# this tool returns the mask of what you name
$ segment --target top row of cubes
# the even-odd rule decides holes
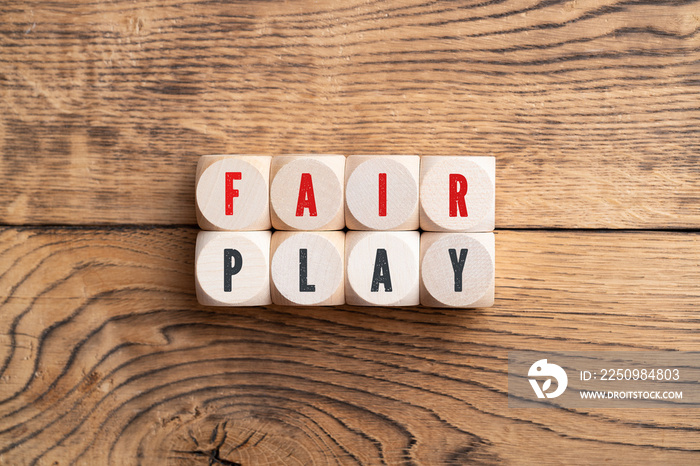
[[[448,156],[308,155],[266,156],[250,155],[209,155],[200,157],[196,177],[197,221],[203,230],[266,230],[272,227],[278,230],[340,230],[346,226],[352,230],[410,230],[468,232],[488,232],[494,230],[495,214],[495,158],[483,156]]]

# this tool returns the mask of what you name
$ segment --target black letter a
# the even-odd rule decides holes
[[[371,292],[379,292],[379,283],[384,283],[384,292],[391,292],[392,288],[390,272],[388,262],[387,254],[385,249],[377,249],[373,277],[371,287]]]

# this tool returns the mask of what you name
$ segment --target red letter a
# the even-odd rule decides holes
[[[459,210],[459,217],[467,217],[468,215],[465,199],[467,192],[468,186],[466,178],[460,174],[449,174],[449,217],[457,217]]]
[[[317,216],[316,205],[311,174],[307,173],[302,173],[296,213],[296,216],[299,217],[303,216],[305,207],[309,209],[309,215],[313,217]]]

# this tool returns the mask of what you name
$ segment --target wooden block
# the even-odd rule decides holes
[[[495,158],[484,156],[475,157],[459,156],[423,156],[421,160],[420,195],[420,228],[425,231],[445,231],[486,232],[493,231],[495,222]]]
[[[345,284],[346,302],[353,305],[374,306],[411,306],[419,304],[419,252],[420,234],[416,231],[395,231],[377,232],[351,231],[346,234],[346,279]]]
[[[418,201],[419,189],[420,156],[363,156],[357,155],[347,157],[345,173],[346,185],[346,224],[350,230],[416,230],[419,226]]]
[[[269,177],[271,156],[209,155],[200,157],[196,175],[196,213],[199,226],[205,230],[265,230],[271,227],[269,211]]]
[[[345,303],[344,288],[344,274],[345,264],[344,251],[345,233],[337,231],[299,232],[287,232],[277,231],[272,235],[271,252],[271,289],[273,303],[283,305],[302,305],[306,306],[341,305]]]
[[[198,234],[196,244],[195,263],[196,291],[198,300],[201,304],[213,306],[254,306],[271,304],[269,273],[270,240],[271,231],[237,232],[204,232]]]
[[[278,230],[339,230],[345,228],[344,205],[344,185],[345,155],[301,155],[299,156],[273,156],[270,173],[270,210],[272,226]]]
[[[421,270],[420,291],[420,300],[422,305],[432,307],[488,307],[494,304],[495,272],[495,239],[493,233],[422,233],[420,243]]]

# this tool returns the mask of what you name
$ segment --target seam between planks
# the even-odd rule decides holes
[[[76,230],[83,231],[87,230],[104,231],[139,230],[162,230],[189,229],[202,230],[197,224],[77,224],[62,224],[58,223],[44,224],[9,224],[0,222],[0,229],[35,230],[49,229],[60,230]],[[520,232],[536,231],[545,232],[571,232],[594,233],[689,233],[693,234],[700,233],[700,228],[680,228],[658,229],[641,228],[637,229],[631,228],[618,229],[612,228],[573,228],[543,227],[539,228],[531,227],[508,227],[498,228],[493,229],[493,233],[511,231]],[[345,228],[337,231],[352,231]],[[278,230],[271,228],[273,232]]]

